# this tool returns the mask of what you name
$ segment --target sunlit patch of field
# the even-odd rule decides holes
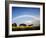
[[[13,29],[18,28],[32,28],[32,26],[18,26],[16,27],[14,26],[12,27]]]
[[[26,30],[32,29],[32,26],[18,26],[14,27],[16,26],[12,26],[12,30],[15,31]]]

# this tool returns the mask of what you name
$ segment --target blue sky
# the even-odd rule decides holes
[[[12,10],[12,14],[13,18],[20,15],[26,15],[24,14],[28,15],[26,14],[31,15],[40,15],[40,9],[38,8],[32,8],[20,7],[13,7]]]
[[[40,8],[33,8],[31,7],[29,8],[29,7],[12,7],[12,19],[13,19],[19,16],[22,16],[22,15],[32,15],[32,16],[38,16],[39,17],[40,14]],[[15,20],[16,22],[18,22],[22,20],[23,21],[26,20],[26,19],[29,20],[29,19],[27,19],[28,17],[26,17],[26,18],[25,17],[18,20],[19,19]],[[32,19],[31,17],[30,19]],[[13,22],[15,22],[13,21]],[[25,18],[25,19],[24,19]],[[22,19],[23,19],[23,20]]]

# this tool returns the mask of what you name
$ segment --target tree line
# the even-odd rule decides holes
[[[26,24],[19,24],[19,26],[27,26]],[[12,26],[17,26],[17,24],[15,23],[13,23]],[[28,25],[28,26],[32,26],[34,24],[32,24]]]

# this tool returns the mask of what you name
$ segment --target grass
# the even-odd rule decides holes
[[[40,26],[35,27],[31,26],[12,26],[12,31],[19,31],[30,30],[40,30]]]
[[[20,31],[27,30],[31,30],[32,28],[32,26],[15,26],[17,27],[13,26],[12,27],[12,31]]]
[[[13,26],[12,28],[14,29],[17,28],[15,29],[22,28],[24,29],[25,28],[32,28],[32,26],[16,26],[18,27]]]

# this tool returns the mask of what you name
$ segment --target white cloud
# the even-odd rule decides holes
[[[35,16],[29,15],[22,15],[14,18],[13,19],[13,20],[20,19],[18,18],[28,17],[38,20],[39,20],[41,19]]]

